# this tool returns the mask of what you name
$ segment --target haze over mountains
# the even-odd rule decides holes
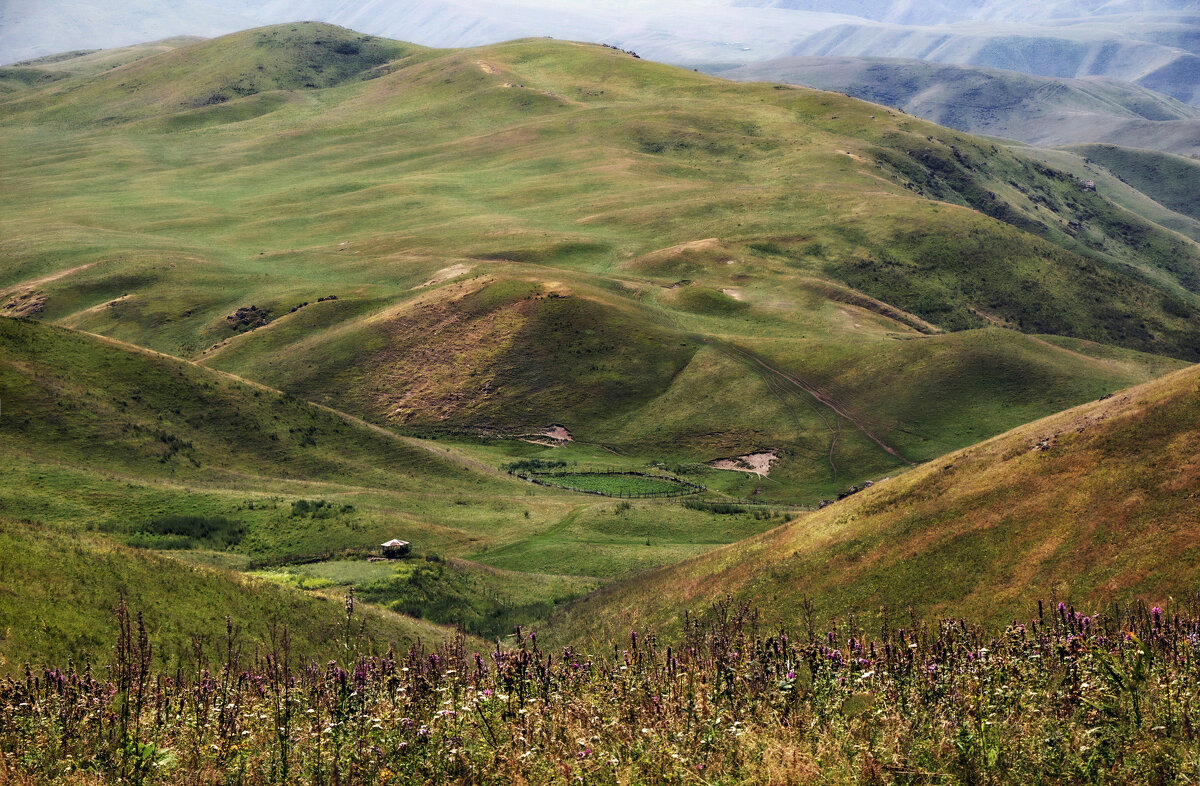
[[[933,63],[919,60],[845,57],[786,57],[730,69],[710,68],[722,77],[747,81],[775,81],[835,91],[888,106],[967,132],[1007,138],[1041,146],[1057,146],[1091,142],[1102,142],[1190,155],[1200,153],[1200,109],[1132,83],[1097,77],[1078,79],[1034,76],[1013,71]]]

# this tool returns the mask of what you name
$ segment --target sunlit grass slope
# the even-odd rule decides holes
[[[1018,333],[1050,333],[1183,359],[1196,356],[1199,247],[1080,189],[1075,179],[986,142],[838,95],[780,86],[735,84],[590,45],[534,39],[471,50],[427,50],[312,23],[248,31],[14,93],[1,101],[0,140],[10,152],[0,176],[0,307],[189,358],[416,434],[448,431],[514,435],[560,422],[581,440],[651,457],[697,463],[758,450],[781,450],[780,483],[762,483],[762,496],[810,500],[1159,373],[1169,362],[1133,353],[1099,359],[1074,346],[1072,355]],[[919,384],[926,407],[907,406],[916,396],[879,397],[881,379]],[[919,355],[929,381],[902,372]],[[986,359],[1006,357],[1002,379]],[[880,373],[844,373],[848,361]]]
[[[272,626],[278,639],[288,632],[296,658],[342,657],[348,642],[345,609],[341,599],[287,590],[265,581],[248,579],[226,570],[195,567],[170,558],[117,545],[93,534],[68,535],[41,525],[0,517],[0,641],[0,673],[16,673],[25,663],[46,660],[103,663],[109,660],[118,626],[113,612],[123,597],[132,612],[144,612],[152,645],[168,661],[192,658],[197,638],[210,656],[218,650],[226,618],[244,635],[241,646],[268,651]],[[385,651],[390,644],[402,650],[422,640],[427,645],[453,636],[454,630],[359,604],[350,631],[350,641],[365,633],[364,645]]]
[[[917,614],[967,615],[999,622],[1024,615],[1040,597],[1094,607],[1118,598],[1191,597],[1200,571],[1196,542],[1196,491],[1200,473],[1200,368],[1194,367],[1036,422],[942,458],[763,535],[597,593],[575,604],[554,623],[554,631],[567,639],[614,635],[636,621],[670,629],[683,609],[699,610],[728,594],[761,607],[769,619],[796,623],[807,597],[822,618],[853,613],[872,619],[885,610],[894,621],[906,618],[911,607]]]

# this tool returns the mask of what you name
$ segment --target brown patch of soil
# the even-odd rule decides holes
[[[768,477],[773,463],[780,458],[775,450],[764,452],[748,454],[733,458],[721,459],[710,462],[709,466],[718,469],[744,472],[762,477]]]
[[[443,268],[438,271],[428,280],[412,289],[415,290],[437,285],[466,274],[472,270],[474,266],[460,263]]]
[[[13,296],[0,310],[4,315],[12,317],[31,317],[43,311],[47,298],[45,294],[30,289]]]

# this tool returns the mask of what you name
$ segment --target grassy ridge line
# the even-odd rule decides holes
[[[886,608],[892,615],[948,613],[951,608],[999,623],[1018,615],[1037,597],[1052,597],[1096,607],[1118,597],[1184,597],[1200,578],[1200,554],[1193,545],[1195,489],[1200,478],[1200,367],[1190,367],[1154,381],[1038,421],[944,457],[765,534],[600,591],[571,606],[553,620],[548,633],[572,641],[602,640],[639,619],[673,632],[672,618],[684,610],[697,611],[725,595],[759,604],[767,621],[793,619],[806,596],[822,615],[840,617],[852,612],[869,617]],[[658,598],[647,620],[644,597]]]
[[[188,658],[192,651],[193,637],[200,636],[207,653],[213,653],[227,614],[252,646],[263,647],[273,623],[288,627],[297,655],[319,659],[342,655],[345,612],[339,599],[316,597],[226,571],[186,564],[172,558],[120,546],[92,534],[65,534],[50,528],[0,517],[0,572],[6,577],[0,588],[0,672],[16,673],[25,662],[45,660],[104,663],[110,655],[117,627],[111,611],[124,596],[132,611],[144,611],[153,645],[167,663]],[[389,643],[403,649],[422,641],[433,644],[452,638],[453,630],[388,612],[360,606],[354,628],[362,623],[375,649],[386,649]]]

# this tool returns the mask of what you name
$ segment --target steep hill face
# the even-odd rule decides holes
[[[1200,472],[1200,369],[1195,367],[1036,422],[931,463],[753,539],[596,594],[572,607],[553,627],[565,637],[607,636],[644,622],[668,630],[682,610],[698,611],[727,595],[760,607],[768,619],[794,623],[808,597],[821,617],[857,614],[871,625],[883,609],[895,620],[913,610],[917,615],[938,614],[1003,621],[1028,615],[1039,597],[1090,609],[1116,598],[1139,598],[1158,603],[1190,595],[1197,580],[1195,498]]]
[[[1075,149],[1021,148],[1022,154],[1041,161],[1054,168],[1069,172],[1081,180],[1090,180],[1112,201],[1156,223],[1200,242],[1200,221],[1166,206],[1132,185],[1120,175],[1112,172],[1084,153],[1094,146],[1084,145]],[[1175,167],[1170,165],[1160,168],[1156,165],[1160,161],[1172,164],[1184,160],[1171,154],[1125,148],[1113,148],[1123,153],[1114,157],[1114,161],[1124,161],[1126,154],[1156,163],[1153,170],[1148,167],[1139,168],[1143,174],[1141,184],[1159,198],[1169,201],[1176,188],[1170,176]],[[1185,203],[1174,202],[1181,209]]]
[[[902,110],[930,121],[972,133],[1010,138],[1037,145],[1050,146],[1103,141],[1137,145],[1132,140],[1145,140],[1143,147],[1159,140],[1178,141],[1182,152],[1190,153],[1200,141],[1200,110],[1140,86],[1107,79],[1059,79],[991,69],[882,58],[798,57],[773,60],[718,72],[722,77],[740,80],[781,82],[835,91]],[[1191,141],[1179,134],[1185,128],[1193,128]]]
[[[450,53],[379,42],[324,25],[302,24],[252,31],[146,58],[95,77],[73,77],[5,99],[0,135],[23,154],[4,175],[3,308],[187,357],[386,423],[417,430],[526,434],[559,422],[581,439],[696,463],[778,447],[782,476],[812,498],[1148,377],[1171,362],[1080,343],[1067,350],[1015,333],[1051,333],[1183,358],[1196,356],[1200,247],[1082,189],[1076,179],[980,140],[844,97],[807,90],[733,84],[593,46],[534,40]],[[926,388],[937,407],[875,396],[879,378],[899,379],[916,356],[945,384]],[[1011,328],[978,336],[935,335],[996,325]],[[729,404],[746,396],[760,402],[753,418]],[[878,370],[876,376],[843,373],[849,361]],[[215,90],[230,100],[195,108]],[[241,83],[261,92],[234,98]]]

